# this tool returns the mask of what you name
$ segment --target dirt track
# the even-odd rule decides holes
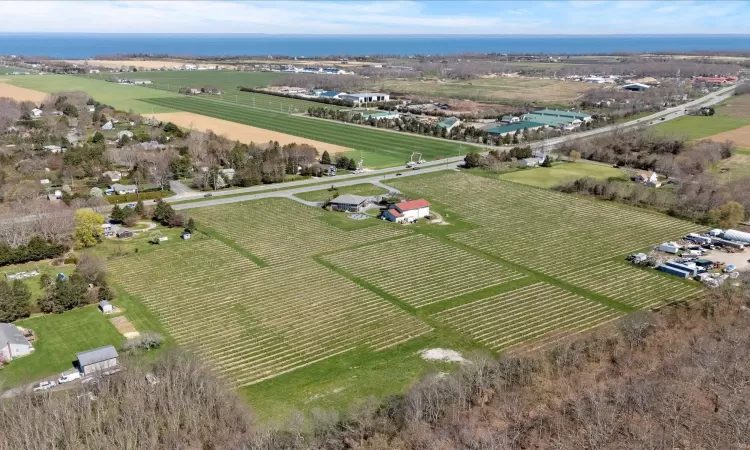
[[[750,125],[736,129],[716,134],[706,138],[717,142],[728,141],[733,141],[739,148],[750,148]]]
[[[0,83],[0,97],[7,97],[19,101],[29,101],[39,104],[49,95],[47,93],[19,87],[5,83]]]
[[[192,113],[184,112],[177,113],[165,113],[152,115],[158,120],[165,122],[171,122],[181,127],[203,131],[210,130],[219,135],[223,135],[232,140],[238,140],[245,143],[253,142],[257,144],[266,143],[270,141],[276,141],[283,145],[293,143],[305,143],[315,147],[321,154],[325,149],[331,154],[347,152],[351,149],[318,141],[267,130]]]

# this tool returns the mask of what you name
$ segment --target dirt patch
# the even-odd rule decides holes
[[[717,109],[717,113],[723,116],[727,116],[744,119],[750,118],[750,95],[740,95],[738,96],[733,96],[726,100],[722,106]]]
[[[436,348],[431,349],[426,349],[419,352],[421,357],[426,360],[435,360],[447,362],[456,362],[461,363],[466,362],[466,359],[462,357],[460,353],[456,351],[448,349]]]
[[[706,138],[717,142],[728,141],[733,141],[738,147],[745,148],[750,148],[750,125],[736,129],[716,134]],[[748,116],[750,116],[750,108],[748,111]]]
[[[181,127],[203,131],[210,130],[219,135],[223,135],[232,140],[238,140],[245,143],[253,143],[262,144],[271,141],[276,141],[283,145],[294,143],[302,144],[304,143],[313,146],[321,153],[325,150],[332,154],[350,151],[350,148],[339,146],[318,141],[272,131],[192,113],[181,112],[177,113],[154,114],[155,119],[165,122],[171,122]]]
[[[729,253],[718,250],[714,250],[705,254],[703,257],[710,260],[724,263],[728,265],[731,264],[735,266],[738,271],[745,271],[750,270],[750,264],[748,261],[749,254],[747,252]]]
[[[136,337],[140,334],[137,330],[129,321],[125,316],[121,316],[110,319],[110,321],[122,335],[129,339],[135,337]]]
[[[30,101],[38,104],[44,101],[48,94],[43,92],[33,90],[19,87],[5,83],[0,83],[0,97],[6,97],[11,98],[17,101]]]

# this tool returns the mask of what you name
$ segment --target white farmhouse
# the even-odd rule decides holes
[[[35,350],[18,328],[15,325],[7,323],[0,323],[0,355],[4,360],[9,361],[15,358],[29,354]]]

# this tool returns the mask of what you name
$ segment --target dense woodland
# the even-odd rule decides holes
[[[0,448],[176,449],[183,448],[224,449],[546,449],[643,449],[742,448],[748,445],[750,408],[746,399],[750,393],[750,281],[747,276],[734,285],[707,291],[703,299],[664,308],[660,311],[631,314],[590,334],[533,354],[503,355],[500,359],[478,354],[453,373],[427,376],[404,394],[362,401],[345,411],[315,410],[308,416],[294,414],[284,426],[270,428],[258,425],[241,398],[200,361],[186,354],[165,351],[154,363],[127,360],[128,370],[90,386],[92,396],[82,395],[76,390],[7,399],[0,403],[0,419],[7,430],[0,435]],[[159,384],[148,383],[147,372],[156,375]]]

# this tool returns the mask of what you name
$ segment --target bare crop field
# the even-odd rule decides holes
[[[4,83],[0,83],[0,97],[6,97],[11,98],[17,101],[30,101],[36,103],[44,101],[48,94],[41,92],[16,86]]]
[[[516,77],[494,77],[492,78],[483,78],[470,81],[387,80],[376,83],[375,88],[393,92],[420,95],[428,97],[445,97],[490,102],[521,102],[544,103],[570,103],[579,95],[594,88],[590,84],[532,78]]]
[[[187,112],[165,113],[152,115],[158,120],[165,122],[171,122],[181,127],[199,130],[205,132],[210,130],[219,135],[223,135],[232,140],[237,140],[241,142],[261,144],[271,141],[276,141],[283,145],[294,143],[311,145],[321,153],[325,150],[332,154],[337,153],[343,153],[351,150],[350,148],[299,137],[215,118]]]
[[[736,129],[716,134],[715,134],[706,138],[718,142],[731,141],[741,148],[750,148],[750,125]],[[749,113],[747,117],[750,117],[750,110]]]

